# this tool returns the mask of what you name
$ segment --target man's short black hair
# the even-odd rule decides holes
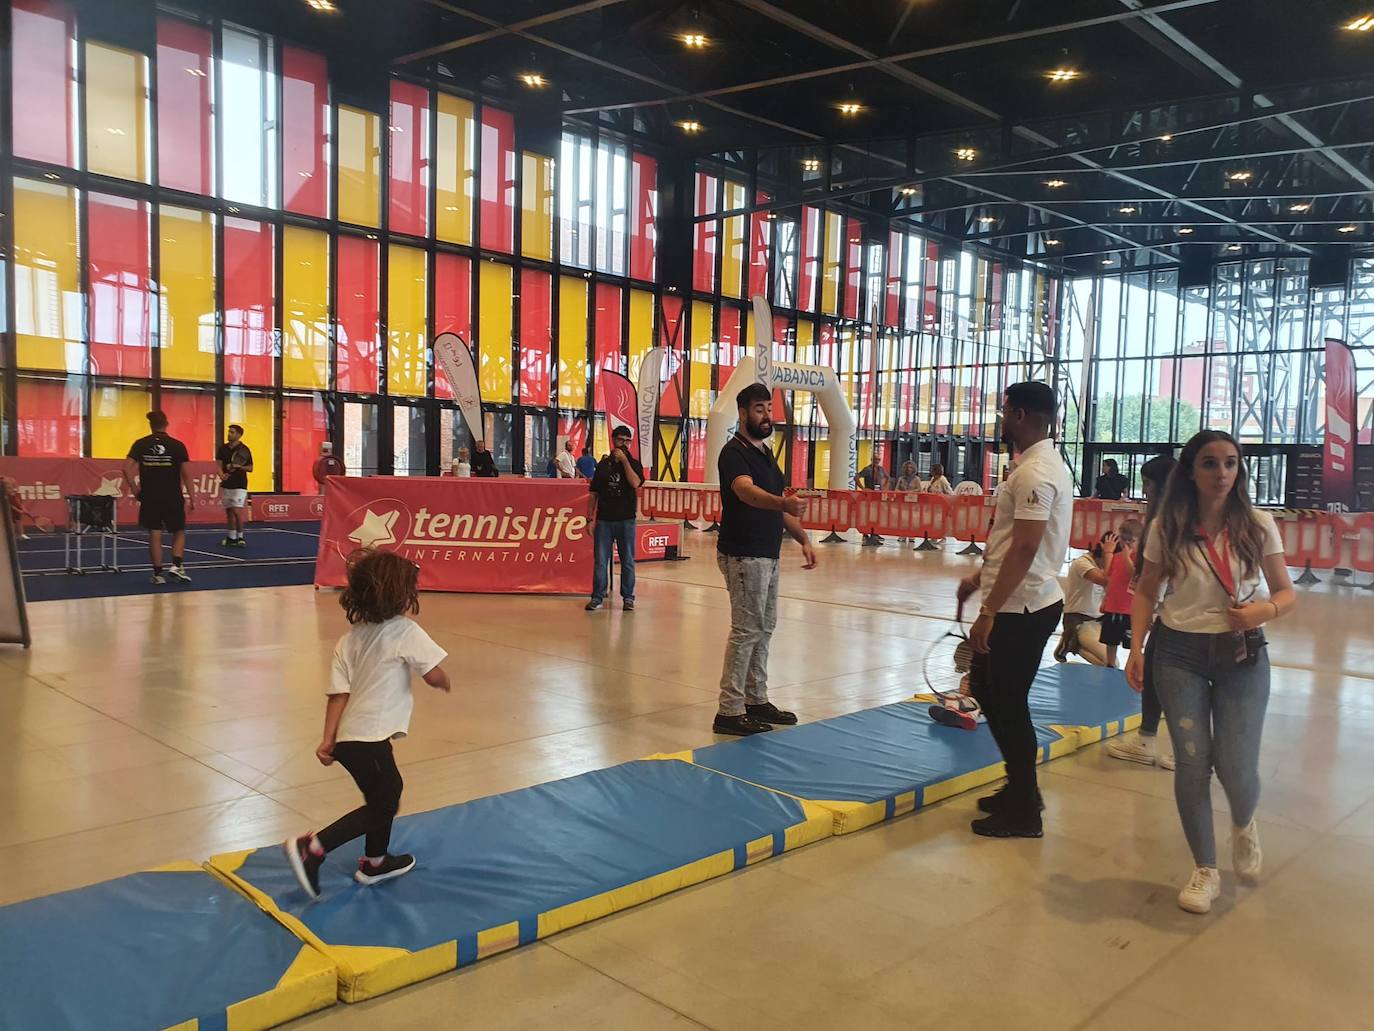
[[[1119,469],[1119,464],[1115,459],[1107,458],[1102,462],[1105,469],[1108,465],[1113,469]]]
[[[242,426],[238,424],[235,423],[227,425],[227,430],[236,430],[242,435],[244,431]]]
[[[1047,384],[1033,381],[1015,383],[1007,387],[1004,394],[1006,403],[1010,408],[1023,410],[1029,414],[1042,415],[1048,422],[1054,422],[1058,408],[1057,395],[1054,389]]]
[[[755,382],[748,385],[737,394],[737,407],[741,409],[747,408],[757,401],[771,401],[771,391],[761,383]]]
[[[592,450],[590,447],[584,447],[581,449],[581,453],[583,456],[587,456],[591,454]]]
[[[625,438],[632,438],[633,434],[629,427],[623,425],[615,428],[611,435],[612,439]]]
[[[1178,462],[1170,455],[1158,455],[1143,464],[1140,469],[1141,478],[1150,482],[1162,490],[1165,486],[1171,473]]]
[[[147,413],[146,417],[151,429],[155,431],[164,430],[168,427],[168,419],[165,413],[160,410],[154,410]]]

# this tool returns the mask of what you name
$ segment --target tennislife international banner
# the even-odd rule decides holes
[[[485,436],[481,416],[480,394],[476,369],[470,348],[457,334],[446,332],[435,338],[433,346],[435,359],[443,370],[453,391],[453,395],[473,440],[483,440]]]

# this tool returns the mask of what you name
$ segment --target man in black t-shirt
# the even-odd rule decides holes
[[[246,548],[246,543],[243,534],[243,513],[247,503],[248,473],[253,472],[253,460],[251,450],[242,443],[243,429],[239,424],[230,424],[227,428],[227,442],[219,447],[216,457],[221,476],[221,500],[226,513],[227,535],[220,543],[222,547]]]
[[[1094,492],[1094,498],[1108,500],[1120,500],[1127,492],[1129,488],[1129,480],[1119,473],[1118,463],[1112,459],[1106,459],[1103,463],[1103,472],[1096,480]]]
[[[172,533],[172,564],[167,573],[186,583],[191,579],[184,569],[186,508],[195,506],[188,462],[189,458],[185,444],[167,434],[167,416],[157,409],[146,414],[152,433],[132,443],[124,464],[124,479],[140,503],[139,525],[149,531],[149,547],[153,584],[163,584],[161,535],[164,531]]]
[[[806,505],[801,499],[784,497],[785,479],[766,441],[772,432],[772,397],[769,388],[755,382],[738,393],[739,429],[721,450],[718,463],[722,510],[718,538],[718,564],[726,581],[731,607],[731,630],[726,649],[718,712],[712,729],[715,733],[742,736],[771,730],[773,725],[793,725],[797,715],[776,708],[767,697],[767,661],[771,635],[776,624],[780,548],[784,531],[802,545],[805,569],[815,568],[816,558],[808,534],[799,521]]]
[[[499,474],[494,458],[487,448],[483,440],[477,440],[475,444],[471,458],[472,476],[478,478],[498,478]]]
[[[611,569],[611,550],[613,543],[620,562],[620,591],[625,611],[633,611],[635,607],[635,531],[637,511],[637,492],[643,481],[642,464],[629,453],[632,431],[627,426],[619,426],[612,432],[612,452],[599,462],[589,484],[588,519],[593,522],[594,540],[593,583],[591,597],[585,607],[586,611],[595,611],[601,607],[609,589]]]

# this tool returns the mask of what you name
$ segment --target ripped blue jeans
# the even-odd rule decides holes
[[[1153,628],[1153,680],[1166,714],[1176,757],[1175,798],[1185,834],[1197,866],[1216,867],[1216,847],[1211,800],[1211,776],[1214,769],[1229,801],[1234,826],[1247,826],[1255,814],[1260,795],[1259,760],[1262,731],[1270,689],[1270,673],[1266,647],[1253,666],[1238,666],[1234,660],[1234,640],[1229,634],[1193,634],[1174,630],[1160,623]]]

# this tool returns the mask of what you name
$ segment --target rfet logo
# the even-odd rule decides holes
[[[341,557],[357,549],[383,549],[399,551],[414,561],[513,563],[563,563],[576,560],[574,553],[562,546],[586,539],[588,522],[585,516],[575,514],[572,507],[537,506],[521,512],[507,505],[498,513],[436,511],[425,505],[412,512],[408,505],[396,498],[376,499],[352,511],[342,522],[349,530],[336,544]]]

